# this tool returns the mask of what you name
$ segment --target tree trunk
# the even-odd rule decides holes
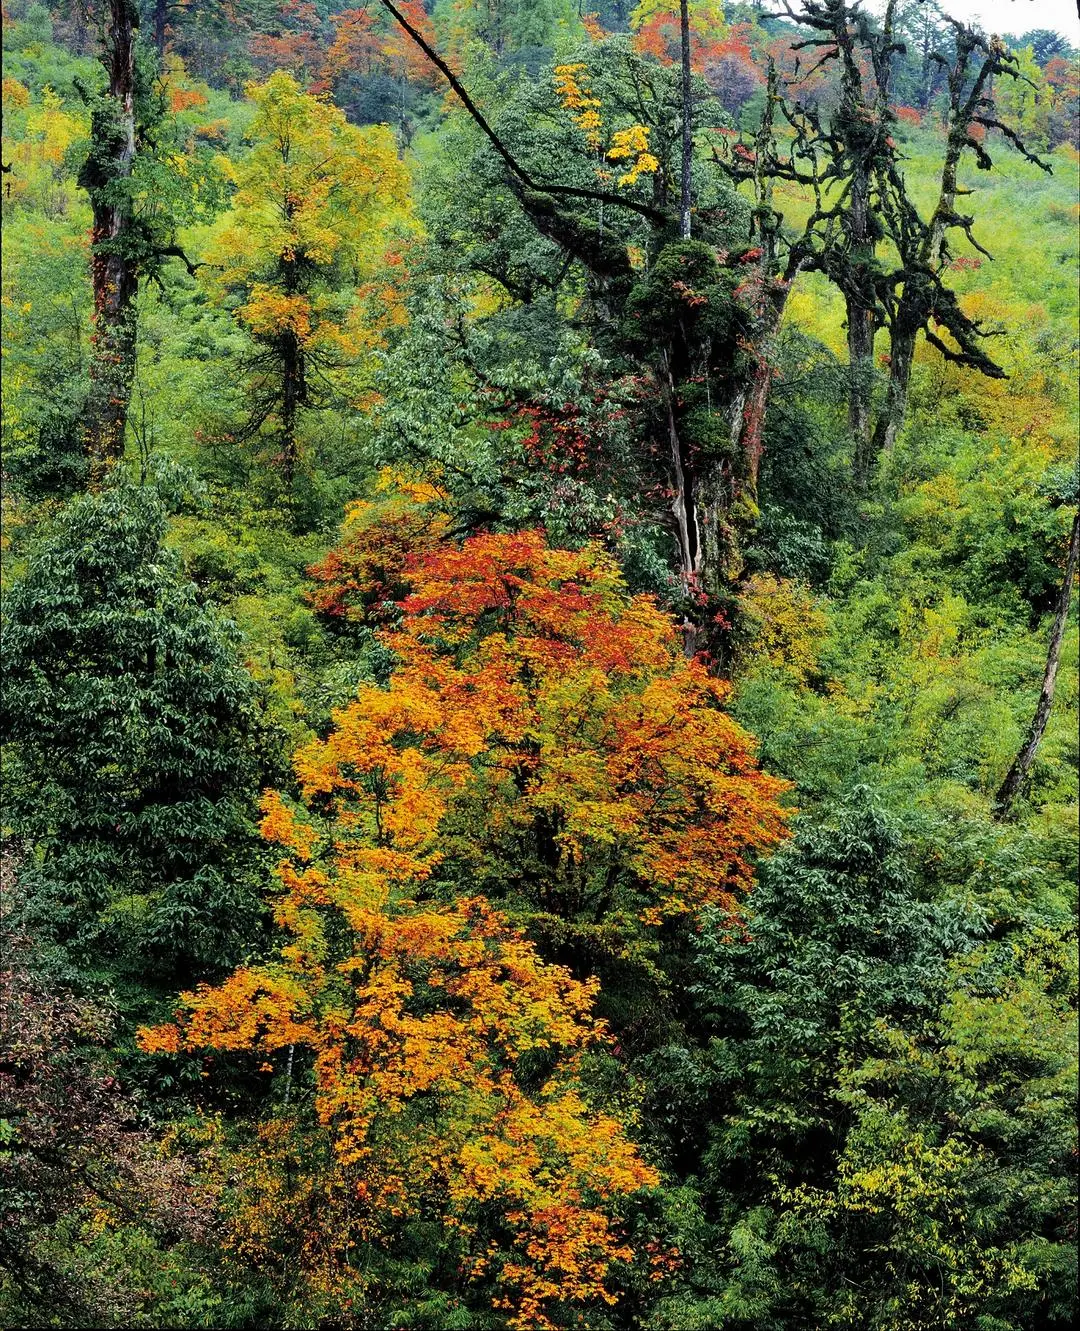
[[[693,139],[693,121],[688,0],[680,0],[682,120],[681,186],[680,197],[680,235],[682,239],[689,239],[691,235],[692,167]]]
[[[110,0],[103,61],[108,73],[108,89],[92,113],[90,151],[78,180],[89,192],[92,210],[91,259],[94,317],[85,436],[94,484],[123,453],[125,428],[134,372],[137,322],[138,265],[132,242],[132,207],[128,187],[135,159],[134,89],[134,38],[139,16],[132,0]]]
[[[873,358],[875,334],[874,312],[849,296],[847,300],[847,337],[849,361],[849,400],[848,405],[849,427],[855,445],[855,470],[857,478],[868,474],[867,457],[870,450],[872,429]]]
[[[170,5],[169,0],[155,0],[154,17],[154,44],[160,61],[165,54],[167,21]]]
[[[711,379],[710,367],[677,359],[670,348],[663,356],[661,390],[665,402],[672,464],[672,503],[679,553],[680,574],[690,608],[683,630],[688,654],[716,648],[715,610],[728,600],[744,568],[742,550],[747,535],[757,517],[757,488],[763,448],[763,431],[772,376],[772,341],[779,327],[793,280],[770,279],[765,270],[760,273],[763,293],[749,367],[735,381],[715,373],[711,413],[724,418],[727,444],[720,452],[699,450],[687,443],[693,432],[683,423],[679,394],[680,383],[698,381],[703,373]]]
[[[879,457],[892,451],[906,416],[910,381],[913,364],[917,330],[895,331],[890,354],[890,369],[885,401],[875,427],[872,443],[861,465],[857,454],[856,463],[856,479],[861,486],[865,486]]]
[[[1073,583],[1076,574],[1080,536],[1080,512],[1073,519],[1069,549],[1055,616],[1051,632],[1048,655],[1040,696],[1028,734],[995,798],[993,809],[994,817],[999,820],[1008,817],[1015,800],[1026,786],[1031,768],[1048,722],[1054,698],[1061,647],[1067,622]]]
[[[281,340],[282,382],[281,443],[280,461],[283,479],[290,488],[294,478],[298,454],[296,438],[296,421],[298,409],[307,399],[304,351],[295,333],[290,330],[283,334]]]
[[[873,292],[867,289],[876,249],[870,222],[870,171],[866,150],[863,146],[855,158],[849,209],[843,222],[851,252],[844,259],[844,272],[841,284],[845,297],[849,359],[848,368],[849,427],[854,440],[857,472],[859,456],[865,454],[870,443],[875,325]]]

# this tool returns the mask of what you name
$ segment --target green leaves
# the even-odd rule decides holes
[[[257,775],[259,732],[253,683],[235,658],[235,632],[201,606],[175,555],[162,546],[166,515],[154,492],[119,481],[99,495],[77,499],[62,511],[31,556],[26,574],[6,598],[7,669],[1,714],[13,750],[5,819],[34,850],[21,877],[24,920],[60,947],[75,966],[96,968],[108,960],[144,975],[157,968],[185,974],[227,964],[258,915],[248,881],[253,862],[251,813]]]

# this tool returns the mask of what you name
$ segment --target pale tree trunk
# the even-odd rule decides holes
[[[995,797],[993,809],[995,820],[1007,818],[1015,800],[1027,785],[1029,774],[1048,722],[1054,698],[1061,648],[1067,622],[1073,583],[1076,575],[1080,534],[1080,513],[1073,518],[1069,549],[1055,616],[1052,626],[1047,660],[1039,700],[1027,736]]]
[[[704,455],[686,446],[682,438],[677,381],[673,376],[670,359],[665,352],[663,388],[672,461],[672,505],[679,548],[680,572],[688,600],[708,615],[717,600],[729,595],[744,570],[742,548],[746,534],[757,515],[757,488],[763,448],[763,432],[772,373],[772,344],[780,323],[793,280],[770,279],[764,270],[760,275],[763,293],[756,342],[748,370],[722,401],[715,401],[713,412],[724,417],[730,447],[721,455]],[[713,630],[700,615],[683,622],[687,654],[712,647]],[[683,365],[679,371],[692,377],[694,369]]]
[[[137,323],[138,264],[132,243],[132,204],[128,186],[135,160],[134,79],[134,43],[139,14],[133,0],[109,0],[103,59],[108,73],[108,89],[92,113],[90,152],[78,179],[89,192],[92,210],[91,259],[94,318],[85,436],[93,483],[99,482],[109,467],[123,455],[126,422],[134,373]]]

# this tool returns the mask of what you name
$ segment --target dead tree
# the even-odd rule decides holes
[[[1080,536],[1080,512],[1073,519],[1070,541],[1063,578],[1051,631],[1047,660],[1038,703],[1026,737],[995,797],[993,811],[995,819],[1001,820],[1009,816],[1014,802],[1027,785],[1031,769],[1048,722],[1054,698],[1062,643],[1067,623],[1073,584],[1076,577]]]

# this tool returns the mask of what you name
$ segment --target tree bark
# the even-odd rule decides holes
[[[691,238],[693,122],[688,0],[680,0],[682,120],[681,186],[680,193],[680,235],[683,240]]]
[[[875,332],[875,317],[872,309],[867,309],[855,299],[847,297],[847,338],[849,362],[849,397],[848,406],[849,428],[854,441],[855,473],[857,478],[865,478],[869,471],[866,459],[870,449],[872,431],[873,359]]]
[[[306,369],[304,351],[296,334],[290,330],[282,336],[280,345],[282,369],[281,458],[282,476],[286,486],[291,487],[295,474],[298,455],[296,428],[298,408],[307,401]]]
[[[155,0],[154,17],[154,43],[159,59],[165,55],[166,33],[168,11],[170,7],[169,0]]]
[[[1076,575],[1080,537],[1080,512],[1073,519],[1069,549],[1055,616],[1052,627],[1048,655],[1039,700],[1026,738],[996,795],[993,808],[994,819],[1000,820],[1007,818],[1017,797],[1027,785],[1028,777],[1048,722],[1053,702],[1062,642],[1067,622],[1073,583]]]
[[[133,0],[109,0],[103,59],[108,75],[108,89],[92,112],[90,152],[78,179],[89,193],[92,210],[91,261],[94,316],[85,435],[86,448],[90,458],[92,483],[96,484],[123,453],[126,422],[134,372],[137,324],[138,263],[132,242],[132,203],[128,186],[135,162],[134,71],[134,43],[139,14]]]
[[[863,460],[856,454],[856,480],[860,486],[866,486],[874,464],[880,456],[891,452],[905,420],[916,339],[918,330],[895,330],[890,355],[889,379],[884,404],[876,422],[872,443]]]

